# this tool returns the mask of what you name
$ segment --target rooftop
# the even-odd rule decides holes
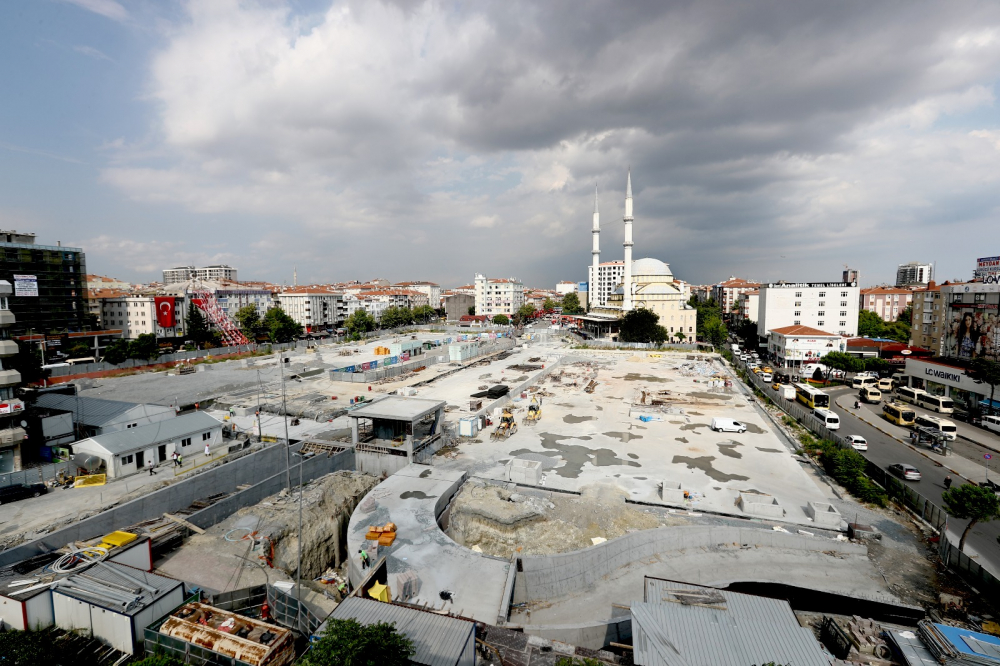
[[[393,396],[389,396],[370,404],[353,410],[348,414],[353,418],[374,418],[405,421],[415,421],[439,409],[443,409],[447,402],[423,398]]]
[[[114,422],[127,413],[141,407],[142,416],[160,415],[166,412],[173,412],[172,408],[163,406],[67,395],[58,393],[43,393],[37,397],[36,404],[41,407],[58,410],[73,412],[73,420],[77,423],[98,427]]]
[[[124,610],[125,615],[133,616],[182,585],[181,581],[151,573],[131,567],[112,562],[103,562],[87,569],[85,574],[86,578],[79,580],[80,574],[70,576],[56,583],[54,591],[94,605],[121,613],[123,603],[114,601],[125,595],[134,595],[136,602]],[[111,597],[105,598],[98,592],[89,591],[105,588]],[[153,588],[153,592],[137,585],[135,580]],[[134,593],[121,591],[123,587],[139,591]],[[74,583],[79,583],[81,588],[89,588],[85,590],[74,587]]]
[[[791,326],[772,329],[771,332],[780,334],[786,336],[801,336],[824,337],[841,337],[838,335],[830,333],[811,327],[798,325],[800,326]]]
[[[154,445],[159,443],[204,431],[221,425],[220,421],[203,412],[194,412],[143,426],[98,435],[88,438],[102,448],[115,455]],[[76,443],[77,446],[88,440],[82,440]]]

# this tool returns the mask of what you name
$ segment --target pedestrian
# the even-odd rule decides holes
[[[952,478],[948,475],[947,474],[944,480],[944,485],[947,491],[950,488],[952,484]]]
[[[362,567],[363,570],[367,569],[369,565],[369,559],[366,550],[362,548],[359,551]]]
[[[211,456],[210,447],[208,443],[206,443],[204,450],[204,454],[208,457],[210,457]]]
[[[175,450],[171,455],[172,460],[175,468],[178,466],[178,454]]]
[[[182,467],[183,465],[183,455],[178,453],[177,458],[177,463],[178,467]]]
[[[154,464],[154,463],[151,457],[147,463],[147,468],[149,472],[150,477],[151,476],[155,475]]]

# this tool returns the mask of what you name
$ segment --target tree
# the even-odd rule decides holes
[[[563,314],[581,314],[583,311],[579,297],[576,293],[571,292],[564,296],[562,302],[562,308]]]
[[[688,304],[695,308],[697,312],[696,319],[697,323],[696,328],[696,334],[703,339],[707,339],[705,333],[705,325],[710,318],[718,318],[721,322],[721,310],[717,302],[712,298],[705,301],[698,301],[697,296],[693,296],[689,299]]]
[[[875,338],[881,337],[885,329],[885,322],[879,315],[874,312],[864,309],[859,312],[858,325],[858,335],[862,337]]]
[[[728,330],[718,315],[713,315],[706,318],[703,328],[704,339],[715,347],[719,347],[723,345],[728,337]]]
[[[264,327],[256,306],[251,304],[240,308],[235,314],[235,320],[243,334],[250,340],[254,341],[265,333]]]
[[[494,316],[492,321],[494,324],[504,326],[509,325],[510,319],[506,315],[498,314]]]
[[[827,367],[826,380],[828,381],[831,374],[834,369],[845,372],[859,372],[864,368],[864,364],[862,360],[843,352],[835,351],[828,353],[820,359],[822,364]]]
[[[275,307],[268,310],[262,321],[262,325],[267,332],[272,342],[279,343],[284,343],[289,342],[295,339],[303,333],[303,327],[288,315],[279,307]]]
[[[299,662],[305,666],[408,666],[410,659],[415,653],[412,641],[396,630],[395,624],[382,623],[363,625],[353,619],[333,619],[327,622],[327,627],[321,638],[313,643],[309,650]]]
[[[520,307],[514,315],[514,321],[517,325],[521,324],[525,321],[534,317],[536,311],[534,305],[526,303]]]
[[[363,308],[359,308],[346,320],[345,325],[352,339],[359,339],[366,333],[375,329],[376,323],[373,317]]]
[[[82,358],[92,356],[92,349],[85,343],[76,343],[69,347],[68,354],[70,358]]]
[[[412,313],[414,320],[417,320],[425,322],[431,317],[435,315],[436,311],[429,305],[422,305],[413,309]]]
[[[752,345],[755,349],[758,339],[757,323],[744,318],[736,327],[734,332],[738,338],[744,342],[748,347]]]
[[[159,350],[155,334],[151,333],[142,334],[128,343],[128,354],[131,359],[152,360],[159,356]]]
[[[964,530],[960,539],[959,550],[963,552],[968,535],[974,526],[980,522],[987,522],[1000,517],[1000,500],[992,489],[986,488],[969,483],[945,491],[942,495],[945,510],[951,515],[956,518],[970,521]]]
[[[882,332],[882,337],[886,337],[894,340],[898,342],[908,343],[911,335],[911,329],[910,325],[899,321],[887,322]]]
[[[49,666],[90,666],[97,663],[97,659],[86,655],[66,650],[66,646],[54,638],[51,631],[27,631],[7,630],[0,632],[0,663],[15,666],[34,666],[43,664]]]
[[[659,316],[647,308],[637,308],[624,315],[619,321],[619,334],[618,338],[620,342],[651,343],[662,344],[667,340],[668,336],[666,329],[658,324]]]
[[[681,342],[685,341],[686,335],[682,330],[678,330],[675,334],[675,337]]]
[[[992,409],[993,401],[996,387],[1000,384],[1000,363],[990,360],[982,358],[977,358],[972,361],[969,374],[974,380],[987,384],[990,388],[990,404]]]
[[[201,344],[209,341],[212,338],[207,321],[199,308],[193,303],[189,303],[187,314],[185,318],[185,323],[186,337],[197,344]]]
[[[413,314],[409,308],[392,306],[385,309],[382,313],[379,321],[381,328],[392,328],[409,325],[413,322]]]
[[[551,299],[552,298],[547,297],[543,302],[542,309],[548,311],[553,310],[557,306],[556,302]]]
[[[122,339],[116,339],[107,346],[104,351],[103,362],[110,363],[116,365],[121,364],[129,358],[129,341]]]
[[[864,359],[863,358],[864,370],[877,372],[880,377],[886,377],[889,375],[891,368],[889,362],[884,359],[877,357],[869,357]]]
[[[907,325],[912,327],[913,305],[908,305],[903,311],[899,313],[897,320]]]
[[[469,306],[468,309],[468,315],[471,316],[475,316],[476,312],[476,310],[475,306]]]

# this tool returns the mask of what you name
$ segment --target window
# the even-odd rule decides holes
[[[841,297],[847,298],[846,297],[848,296],[848,292],[844,291],[841,292]]]
[[[182,447],[186,447],[191,445],[191,438],[186,438],[181,440],[181,445]]]
[[[212,436],[210,431],[202,434],[202,440],[205,441],[210,440]]]
[[[825,311],[820,311],[816,314],[821,317],[825,315]]]
[[[134,456],[132,455],[128,455],[126,456],[121,456],[120,461],[122,465],[126,465],[131,464],[134,462]]]
[[[843,328],[844,327],[846,326],[846,321],[840,321],[839,324],[839,326]]]
[[[819,326],[823,326],[824,325],[824,321],[821,320],[817,322],[818,327]]]
[[[795,311],[794,314],[794,316],[798,317],[801,316],[801,312],[799,311]]]
[[[840,314],[841,317],[845,317],[847,316],[847,312],[845,311],[841,311]]]
[[[840,304],[841,307],[845,307],[847,306],[847,302],[845,301],[841,301]]]
[[[802,292],[795,292],[795,297],[797,298],[801,298],[802,296]]]
[[[821,307],[825,306],[825,301],[819,301],[818,305]]]
[[[801,325],[801,321],[799,320],[795,320],[794,323],[794,325]]]
[[[975,302],[985,302],[986,300],[986,294],[984,293],[977,293],[973,296],[975,296]]]
[[[819,292],[818,296],[820,297],[818,298],[825,298],[825,291],[823,292]]]
[[[801,301],[795,301],[795,307],[801,307]]]

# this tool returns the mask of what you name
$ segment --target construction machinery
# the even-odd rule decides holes
[[[530,425],[535,424],[541,419],[542,415],[541,405],[538,403],[537,397],[533,396],[529,405],[527,413],[523,421],[524,424]]]
[[[500,422],[491,435],[491,439],[496,440],[503,440],[517,432],[517,425],[510,407],[505,407],[502,413]]]
[[[218,329],[225,345],[230,346],[246,345],[251,343],[243,334],[235,323],[220,306],[213,293],[203,286],[197,285],[191,288],[189,292],[191,303],[203,311],[210,322]]]

